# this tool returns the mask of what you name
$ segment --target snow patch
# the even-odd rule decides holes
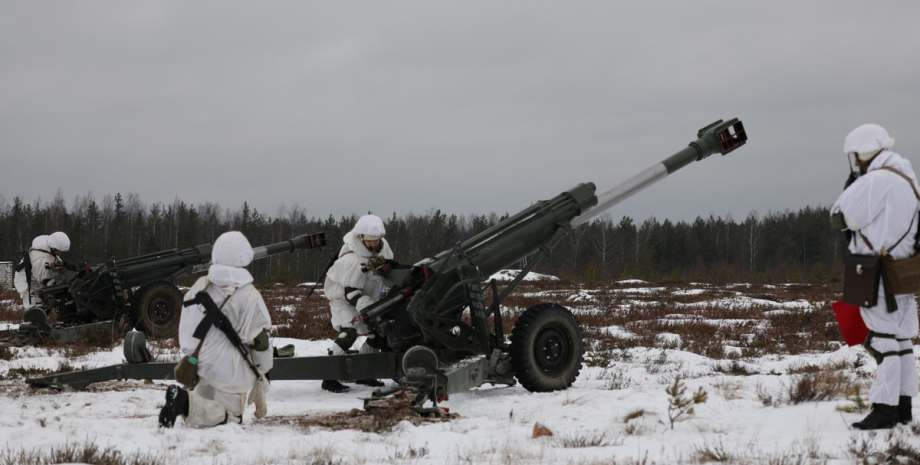
[[[512,281],[520,274],[521,270],[507,269],[506,270],[502,270],[490,276],[487,281],[494,279],[497,281]],[[559,278],[551,275],[547,275],[531,272],[529,272],[523,279],[523,281],[558,281]]]

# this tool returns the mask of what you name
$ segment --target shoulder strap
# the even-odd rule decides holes
[[[898,170],[892,167],[888,166],[884,166],[878,169],[889,171],[896,174],[905,180],[910,185],[914,192],[917,199],[920,200],[920,193],[917,188],[914,184],[911,178],[910,178]]]
[[[879,169],[891,172],[897,175],[906,181],[911,187],[916,197],[920,202],[920,193],[914,183],[913,180],[895,168],[888,166],[884,166]],[[907,230],[889,250],[892,250],[897,247],[900,243],[907,235],[913,226],[914,220],[912,216],[912,220]],[[882,251],[882,255],[886,254],[884,248]],[[920,231],[918,231],[918,235],[920,235]],[[920,237],[918,237],[914,239],[920,239]],[[866,240],[866,239],[863,235],[863,239]]]

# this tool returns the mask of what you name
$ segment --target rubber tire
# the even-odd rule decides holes
[[[135,307],[139,321],[138,327],[142,329],[151,338],[165,339],[173,337],[177,332],[181,313],[183,296],[175,285],[166,281],[156,281],[146,285],[136,294]]]
[[[549,392],[563,390],[572,385],[581,370],[585,348],[582,330],[574,316],[567,308],[551,303],[541,303],[526,310],[519,318],[512,329],[510,354],[512,368],[515,376],[524,388],[532,392]]]

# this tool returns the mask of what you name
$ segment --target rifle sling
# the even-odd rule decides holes
[[[197,293],[195,297],[191,302],[197,303],[205,309],[206,316],[196,329],[196,334],[200,329],[205,331],[210,329],[210,325],[212,325],[222,332],[233,346],[239,351],[243,359],[259,381],[263,379],[258,370],[250,359],[249,352],[245,347],[240,337],[235,331],[226,316],[220,311],[223,305],[219,308],[208,293],[203,290]],[[210,323],[202,328],[202,325],[206,322]],[[225,299],[224,304],[229,300],[230,296]]]

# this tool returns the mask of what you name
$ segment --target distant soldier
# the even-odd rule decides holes
[[[229,322],[241,343],[247,345],[250,358],[248,362],[226,334],[207,320],[204,306],[195,304],[183,309],[179,326],[180,350],[187,355],[197,352],[197,373],[200,380],[191,392],[174,385],[169,386],[166,393],[166,402],[159,415],[159,424],[170,429],[180,414],[188,426],[208,427],[229,422],[240,423],[247,402],[256,404],[256,418],[267,414],[265,398],[268,386],[266,374],[272,367],[273,361],[268,332],[271,327],[271,320],[262,296],[252,284],[253,278],[245,268],[253,260],[254,252],[247,238],[237,230],[222,234],[214,243],[208,275],[199,279],[184,297],[186,301],[194,299],[200,291],[206,292]]]
[[[358,353],[375,353],[382,347],[383,341],[372,334],[363,322],[352,322],[358,315],[359,311],[380,300],[384,287],[381,277],[373,271],[394,256],[385,238],[385,228],[381,219],[374,215],[364,215],[358,219],[353,229],[344,236],[343,245],[335,262],[327,273],[324,285],[324,292],[330,304],[332,326],[339,334],[329,350],[329,355],[340,355],[348,353],[359,335],[366,335],[367,339],[360,349]],[[337,380],[324,380],[321,389],[337,393],[346,392],[350,389]],[[372,380],[358,380],[357,383],[376,387],[383,386],[382,381]]]
[[[14,276],[14,286],[21,296],[24,308],[27,309],[42,304],[41,300],[32,293],[48,285],[59,284],[55,280],[54,269],[63,269],[64,265],[60,257],[61,253],[70,250],[70,239],[64,232],[56,232],[50,235],[42,235],[35,238],[28,252],[28,262],[25,255],[17,266]]]
[[[849,156],[853,156],[858,170],[831,209],[832,223],[838,228],[850,231],[849,251],[854,254],[881,255],[883,247],[896,261],[914,255],[914,238],[917,230],[918,200],[912,185],[917,187],[917,180],[910,162],[891,150],[894,142],[885,129],[875,124],[865,124],[854,129],[845,139],[844,152]],[[893,295],[888,301],[884,284],[879,286],[878,303],[873,307],[860,307],[860,313],[870,331],[865,346],[879,363],[875,379],[868,394],[873,409],[865,419],[851,426],[860,429],[885,429],[894,427],[898,422],[907,424],[912,420],[911,399],[918,394],[918,374],[911,340],[918,334],[918,310],[913,294]]]

